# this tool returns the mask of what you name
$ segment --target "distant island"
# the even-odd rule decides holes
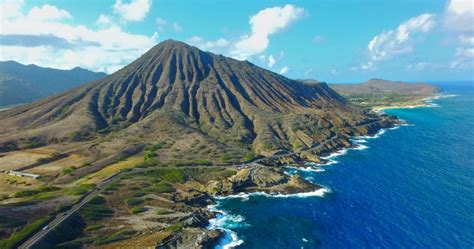
[[[65,91],[91,81],[99,79],[107,75],[104,73],[97,73],[78,67],[68,70],[64,70],[40,67],[35,65],[26,65],[13,61],[0,61],[0,109],[10,106],[27,103]]]
[[[298,175],[287,176],[283,166],[306,167],[306,163],[324,164],[328,162],[327,156],[342,149],[354,147],[353,138],[357,136],[373,136],[383,129],[391,128],[401,123],[396,117],[367,111],[348,101],[325,83],[296,81],[259,67],[247,61],[241,61],[210,53],[177,41],[167,40],[158,44],[129,65],[110,75],[67,91],[37,101],[0,112],[0,199],[0,224],[1,248],[9,248],[35,246],[42,248],[61,247],[171,247],[186,248],[197,247],[208,248],[216,244],[225,231],[208,228],[209,222],[217,214],[208,208],[220,196],[256,192],[274,195],[304,194],[309,195],[324,193],[325,188]]]
[[[363,108],[368,108],[377,111],[387,108],[413,107],[424,106],[426,105],[426,101],[436,96],[440,92],[439,88],[433,85],[425,83],[410,83],[399,81],[392,81],[380,79],[372,79],[366,82],[358,84],[330,84],[330,87],[340,94],[348,99],[352,103]]]

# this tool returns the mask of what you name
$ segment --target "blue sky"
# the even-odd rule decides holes
[[[2,5],[0,33],[0,60],[14,60],[24,63],[65,69],[80,66],[93,70],[111,73],[132,61],[157,43],[169,38],[183,41],[209,51],[252,62],[260,66],[293,78],[311,78],[332,82],[360,82],[374,77],[398,80],[415,81],[472,80],[474,76],[474,0],[453,0],[355,1],[248,1],[175,1],[127,0],[94,1],[90,0],[48,1],[1,0]]]

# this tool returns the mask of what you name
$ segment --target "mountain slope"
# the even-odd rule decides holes
[[[205,52],[180,42],[169,40],[158,44],[131,64],[113,74],[70,91],[0,113],[0,148],[7,149],[21,148],[33,140],[41,144],[64,141],[78,141],[95,139],[95,143],[102,143],[102,147],[124,148],[132,144],[151,144],[164,141],[171,148],[162,154],[163,158],[204,158],[224,161],[239,160],[247,153],[253,152],[265,155],[269,155],[283,151],[295,151],[313,146],[326,140],[336,134],[343,135],[366,133],[378,126],[390,125],[384,118],[367,114],[347,104],[346,100],[335,92],[324,83],[304,84],[248,63]],[[370,119],[373,126],[359,127]],[[176,151],[196,151],[191,155],[176,152]]]
[[[29,102],[73,88],[84,83],[104,77],[106,73],[98,73],[77,67],[70,70],[62,70],[49,68],[45,68],[34,65],[25,65],[12,61],[4,61],[0,63],[0,106],[5,106]]]

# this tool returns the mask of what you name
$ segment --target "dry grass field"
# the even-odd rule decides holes
[[[132,168],[143,162],[143,156],[135,156],[131,157],[126,159],[126,160],[115,163],[108,166],[86,177],[79,180],[78,183],[83,184],[92,183],[96,183],[118,172],[123,169]]]
[[[2,173],[0,173],[0,195],[4,194],[8,195],[15,192],[30,189],[37,188],[41,183],[41,181],[31,178],[22,177],[14,176]]]
[[[85,164],[85,158],[77,154],[72,154],[68,156],[68,157],[48,163],[43,164],[33,168],[24,171],[30,173],[38,174],[42,176],[52,176],[56,175],[62,171],[64,169],[70,167],[78,168]]]

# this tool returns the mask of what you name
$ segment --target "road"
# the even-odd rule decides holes
[[[74,205],[67,211],[59,214],[52,220],[41,230],[39,231],[26,241],[18,247],[22,249],[27,248],[31,248],[39,241],[57,226],[67,219],[82,207],[95,197],[108,185],[112,182],[113,178],[114,178],[120,175],[116,174],[97,185],[97,187],[85,195],[80,202]]]
[[[129,171],[123,172],[119,172],[105,179],[97,185],[94,189],[89,192],[82,198],[80,202],[74,205],[67,211],[59,214],[52,220],[41,230],[39,231],[26,241],[18,247],[22,249],[31,248],[45,236],[56,227],[67,219],[82,207],[95,197],[106,187],[111,183],[118,177],[122,175],[131,174],[149,171],[163,167],[152,167],[150,168],[135,168]],[[328,140],[315,146],[301,151],[282,154],[271,156],[269,157],[259,158],[249,162],[241,163],[240,165],[250,164],[254,163],[258,163],[264,160],[281,158],[295,155],[304,152],[316,150],[338,138],[339,136],[335,135]],[[214,167],[221,167],[226,165],[217,165]],[[211,166],[205,166],[208,167],[213,167]]]

